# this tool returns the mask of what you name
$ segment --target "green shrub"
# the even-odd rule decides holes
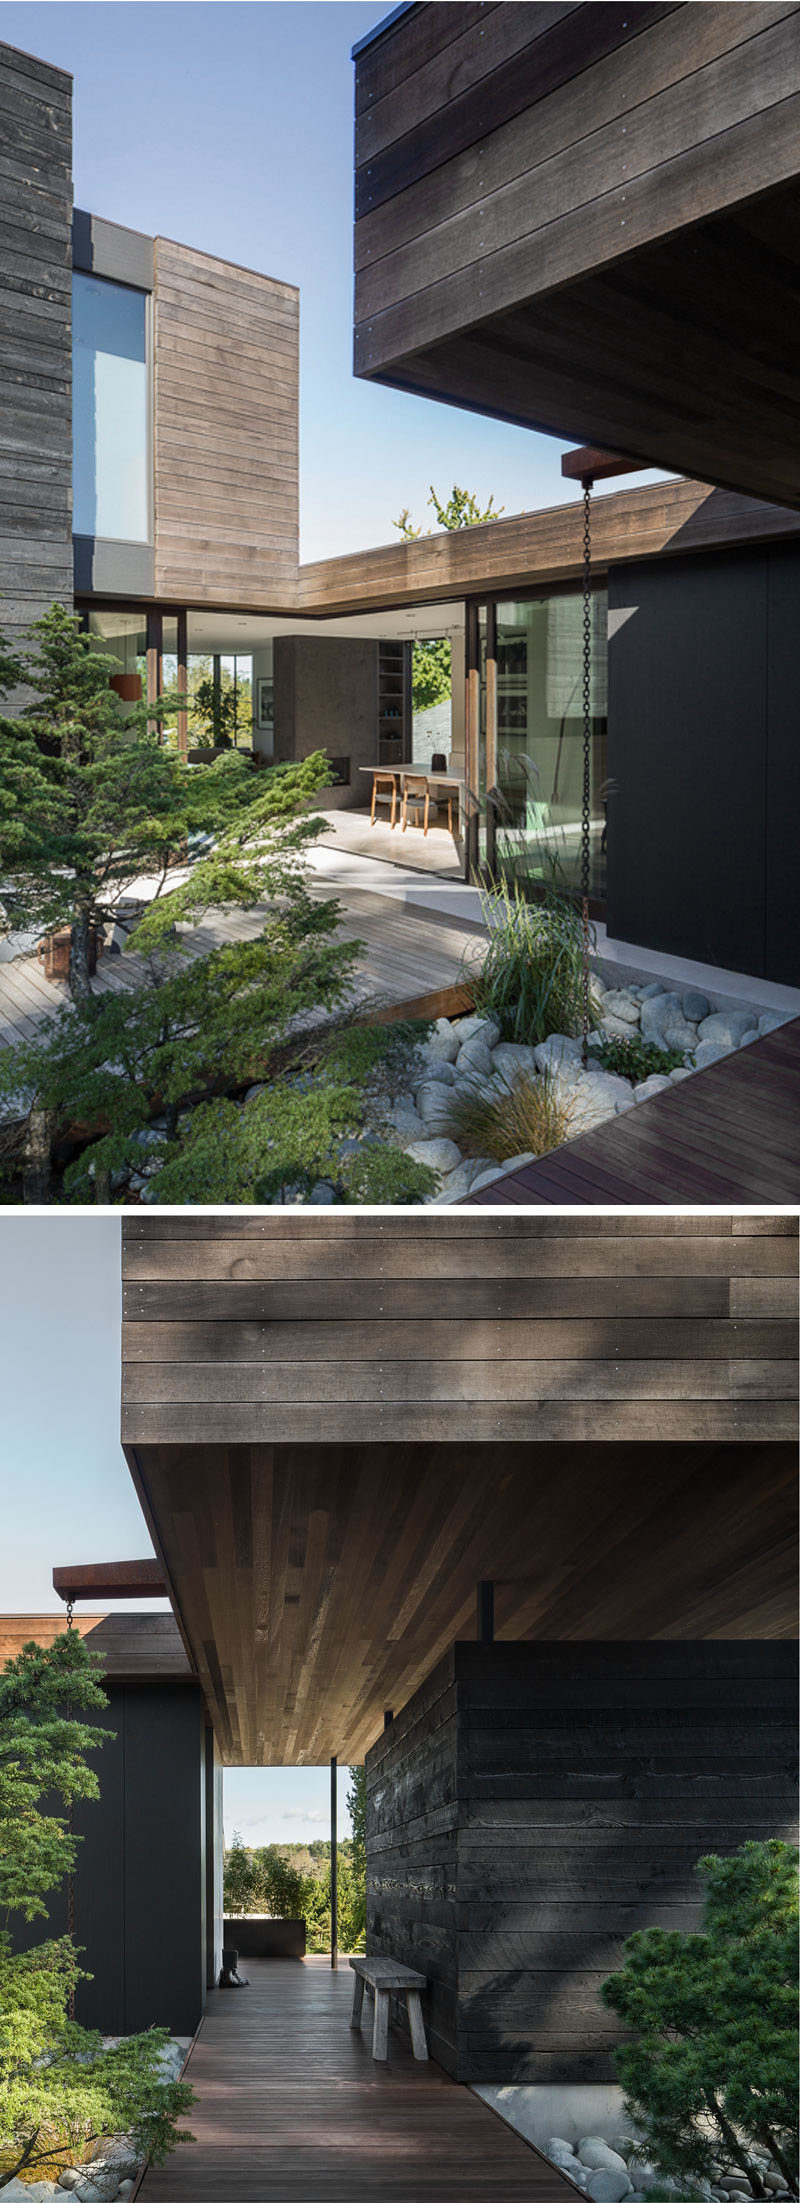
[[[397,1205],[411,1205],[419,1203],[436,1193],[439,1184],[437,1173],[398,1149],[389,1145],[365,1143],[334,1175],[341,1185],[343,1198],[348,1204]]]
[[[536,1045],[555,1032],[573,1036],[581,1030],[583,990],[583,935],[580,909],[557,889],[549,889],[540,902],[528,902],[518,887],[506,883],[483,894],[482,903],[489,936],[488,947],[473,982],[476,1009],[495,1019],[505,1040]],[[590,1002],[590,1027],[598,1023],[598,1013]]]
[[[614,2053],[625,2094],[627,2110],[661,2176],[693,2185],[700,2179],[713,2179],[715,2166],[747,2177],[754,2197],[766,2193],[755,2150],[768,2151],[791,2188],[797,2189],[798,2151],[797,2024],[797,1858],[792,1846],[774,1840],[746,1843],[730,1857],[705,1856],[697,1868],[707,1882],[703,1932],[689,1935],[655,1928],[634,1934],[625,1945],[625,1965],[602,1986],[603,2002],[620,2016],[632,2038]]]
[[[680,1050],[663,1048],[656,1043],[644,1041],[639,1034],[633,1032],[630,1037],[614,1036],[604,1040],[601,1046],[592,1050],[592,1055],[603,1069],[635,1082],[641,1081],[654,1074],[668,1075],[671,1071],[683,1065],[684,1057]]]
[[[510,1084],[497,1073],[485,1085],[465,1086],[460,1092],[453,1089],[448,1129],[466,1157],[488,1156],[501,1163],[528,1151],[538,1157],[555,1149],[569,1137],[575,1102],[565,1094],[548,1068],[539,1078],[525,1073]]]

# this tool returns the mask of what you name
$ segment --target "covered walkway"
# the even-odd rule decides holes
[[[453,2082],[436,2063],[415,2064],[404,2041],[391,2031],[387,2066],[374,2064],[368,2023],[359,2035],[349,2028],[353,1976],[345,1958],[333,1974],[327,1957],[313,1956],[304,1961],[250,1960],[245,1966],[252,1986],[240,1992],[212,1991],[186,2074],[199,2098],[189,2118],[195,2142],[182,2146],[164,2166],[147,2172],[141,2193],[142,2203],[280,2203],[388,2203],[421,2203],[451,2197],[460,2203],[569,2202],[575,2189],[468,2089]]]

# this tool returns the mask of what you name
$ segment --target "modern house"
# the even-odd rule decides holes
[[[357,52],[356,372],[574,436],[698,476],[598,496],[592,530],[591,901],[611,940],[785,984],[796,984],[798,795],[794,706],[800,519],[791,467],[796,273],[785,239],[798,140],[789,127],[798,68],[799,10],[792,6],[592,8],[413,7],[397,11]],[[534,895],[556,856],[566,881],[578,883],[582,784],[581,519],[580,503],[302,566],[298,558],[298,293],[288,284],[71,208],[71,79],[45,62],[0,47],[0,104],[14,147],[0,179],[4,218],[2,370],[7,394],[0,423],[0,597],[4,625],[14,633],[54,599],[76,606],[117,663],[113,678],[125,696],[228,663],[245,670],[253,695],[242,733],[262,756],[292,757],[324,745],[334,764],[328,807],[366,813],[372,767],[430,758],[434,737],[412,723],[408,658],[413,638],[449,637],[454,671],[450,726],[435,737],[465,780],[463,814],[442,869],[456,878],[498,861]],[[732,310],[731,270],[746,241],[753,326]],[[421,837],[377,832],[382,854],[420,862]],[[647,339],[634,364],[626,326],[647,304]],[[629,413],[601,401],[601,388],[631,390]]]
[[[219,1767],[363,1760],[367,1763],[368,1946],[424,1971],[430,2047],[457,2079],[552,2089],[610,2085],[613,2028],[596,1992],[636,1925],[690,1925],[697,1917],[696,1859],[754,1837],[792,1834],[796,1511],[796,1219],[754,1216],[658,1217],[303,1217],[290,1211],[267,1216],[135,1218],[123,1224],[122,1440],[158,1565],[59,1571],[58,1583],[83,1597],[165,1588],[174,1614],[82,1622],[108,1658],[115,1744],[104,1752],[102,1804],[81,1810],[88,1846],[77,1876],[77,1920],[95,1982],[81,1993],[86,2013],[108,2028],[155,2018],[190,2033],[219,1964]]]

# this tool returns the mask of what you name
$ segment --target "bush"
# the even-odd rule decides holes
[[[683,1065],[684,1057],[680,1050],[662,1048],[658,1044],[644,1041],[639,1034],[633,1033],[629,1039],[621,1036],[609,1037],[600,1047],[593,1050],[593,1056],[603,1069],[635,1082],[641,1081],[654,1074],[666,1074]]]
[[[505,1040],[535,1045],[555,1033],[571,1035],[581,1031],[583,994],[583,935],[580,909],[566,896],[551,888],[540,902],[528,903],[518,887],[506,883],[483,894],[482,903],[489,934],[488,950],[473,982],[476,1009],[495,1019]],[[589,1026],[597,1025],[598,1013],[590,1001]]]
[[[462,1092],[453,1091],[448,1129],[465,1156],[488,1156],[502,1163],[527,1151],[538,1157],[561,1145],[568,1138],[575,1106],[548,1069],[539,1078],[524,1073],[511,1084],[497,1074],[483,1086],[465,1086]]]
[[[707,1856],[698,1863],[707,1884],[703,1933],[687,1935],[655,1928],[635,1934],[626,1942],[624,1967],[602,1986],[603,2002],[618,2014],[634,2038],[614,2054],[629,2117],[637,2126],[660,2174],[688,2183],[713,2179],[716,2166],[747,2177],[754,2197],[766,2192],[757,2152],[769,2152],[791,2188],[797,2188],[798,2154],[797,2025],[797,1859],[790,1845],[775,1841],[746,1843],[730,1857]]]

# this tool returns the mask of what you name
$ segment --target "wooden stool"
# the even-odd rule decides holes
[[[405,1996],[414,2058],[421,2062],[427,2062],[428,2054],[419,1992],[427,1986],[426,1977],[396,1962],[378,1957],[351,1957],[350,1965],[355,1975],[351,2027],[360,2030],[364,1991],[366,1986],[374,1993],[373,2060],[385,2062],[388,2055],[388,2023],[390,1994]]]

